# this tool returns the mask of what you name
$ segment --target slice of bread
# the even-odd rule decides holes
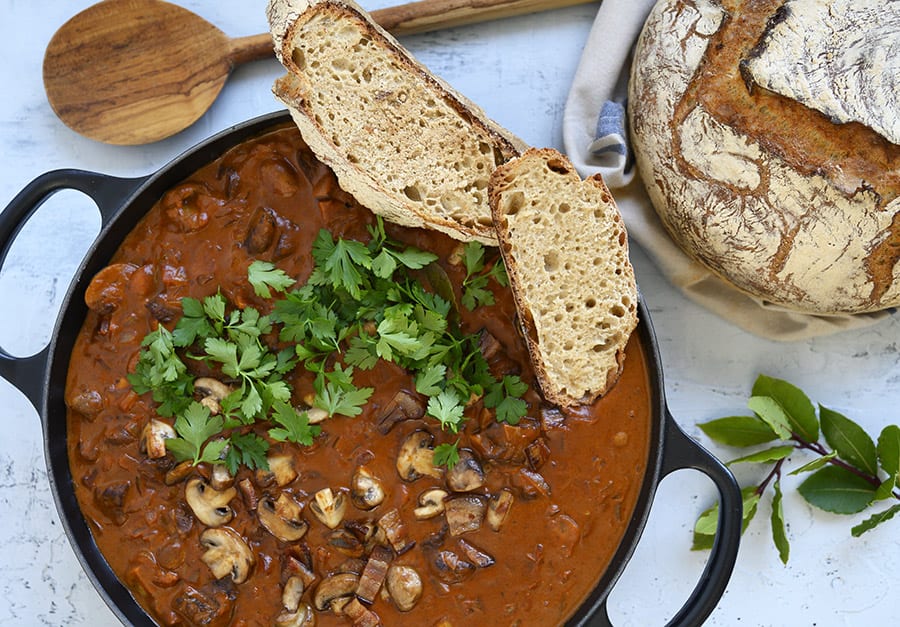
[[[583,181],[565,155],[551,149],[530,149],[521,157],[498,167],[490,179],[489,193],[493,217],[531,359],[545,399],[566,408],[592,402],[612,387],[623,367],[626,344],[637,323],[637,289],[633,269],[629,260],[627,236],[623,221],[611,195],[599,175]]]
[[[391,221],[410,226],[426,226],[460,239],[497,245],[487,197],[488,179],[496,166],[520,154],[526,145],[486,117],[481,109],[431,74],[351,0],[271,0],[267,11],[277,55],[289,74],[277,80],[272,91],[289,109],[307,144],[336,173],[341,187],[367,207]]]

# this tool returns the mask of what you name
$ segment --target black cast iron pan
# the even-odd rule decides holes
[[[103,227],[81,264],[66,294],[49,346],[31,357],[16,358],[0,347],[0,374],[24,393],[38,411],[42,423],[46,460],[52,492],[69,540],[87,575],[114,613],[124,624],[147,625],[154,624],[111,570],[93,540],[76,500],[67,455],[67,429],[64,393],[69,357],[87,311],[83,295],[92,277],[103,268],[129,232],[166,190],[241,142],[291,120],[285,111],[255,118],[211,137],[150,176],[128,180],[80,170],[57,170],[41,175],[24,188],[0,215],[0,267],[24,223],[50,195],[61,189],[74,189],[89,195],[99,206]],[[645,303],[640,299],[638,332],[648,367],[652,415],[648,465],[634,514],[610,565],[593,592],[568,623],[573,626],[610,625],[605,601],[636,547],[648,517],[659,480],[675,470],[690,468],[704,472],[714,483],[720,495],[720,516],[717,536],[707,564],[691,596],[671,620],[669,625],[700,625],[714,609],[724,591],[736,559],[741,529],[742,502],[740,490],[729,470],[682,431],[669,413],[664,397],[663,377],[657,344]]]

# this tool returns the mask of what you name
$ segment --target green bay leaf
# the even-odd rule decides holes
[[[715,441],[729,446],[742,447],[752,446],[772,441],[778,437],[769,425],[756,416],[729,416],[697,424],[705,434]]]
[[[853,537],[857,537],[894,517],[900,510],[900,503],[873,515],[851,529],[851,533]]]
[[[789,423],[790,429],[809,442],[816,442],[819,437],[819,424],[813,404],[803,391],[786,381],[764,375],[760,375],[754,384],[752,392],[753,396],[763,396],[772,398],[782,408]]]
[[[766,463],[781,460],[787,458],[796,448],[792,445],[786,445],[773,447],[750,454],[730,461],[728,465],[739,463]]]
[[[865,509],[875,498],[876,487],[861,477],[841,467],[831,465],[817,471],[806,479],[798,488],[801,495],[812,505],[825,511],[840,514],[855,514]]]
[[[900,428],[896,425],[887,425],[881,432],[878,438],[877,449],[877,453],[883,470],[890,476],[896,477],[900,472]]]
[[[856,423],[837,412],[820,405],[820,417],[822,432],[827,442],[837,453],[839,457],[860,469],[873,476],[877,476],[878,468],[876,446],[869,435]]]
[[[790,547],[786,532],[783,516],[782,500],[783,500],[782,492],[779,480],[776,480],[773,485],[774,493],[770,520],[773,540],[778,552],[782,563],[787,564],[789,557]]]
[[[791,423],[783,407],[773,398],[766,396],[752,396],[748,402],[748,408],[758,415],[773,431],[781,440],[789,440],[791,437]]]

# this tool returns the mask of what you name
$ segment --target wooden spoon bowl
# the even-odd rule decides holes
[[[43,63],[43,78],[50,106],[66,125],[86,137],[110,144],[135,145],[159,141],[192,125],[212,105],[236,64],[273,55],[273,45],[269,33],[232,40],[212,24],[192,12],[162,0],[105,0],[75,15],[58,30],[49,43]],[[373,19],[397,36],[502,17],[585,3],[591,0],[426,0],[372,12]]]

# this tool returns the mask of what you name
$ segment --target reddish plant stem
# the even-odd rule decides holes
[[[880,487],[882,482],[878,477],[870,474],[836,457],[833,457],[827,460],[827,463],[840,467],[857,476],[865,480],[876,488]],[[797,443],[795,448],[809,450],[821,456],[826,456],[830,454],[828,450],[818,442],[809,442],[797,434],[792,432],[792,439]],[[894,498],[900,499],[900,495],[895,491],[890,492]]]

